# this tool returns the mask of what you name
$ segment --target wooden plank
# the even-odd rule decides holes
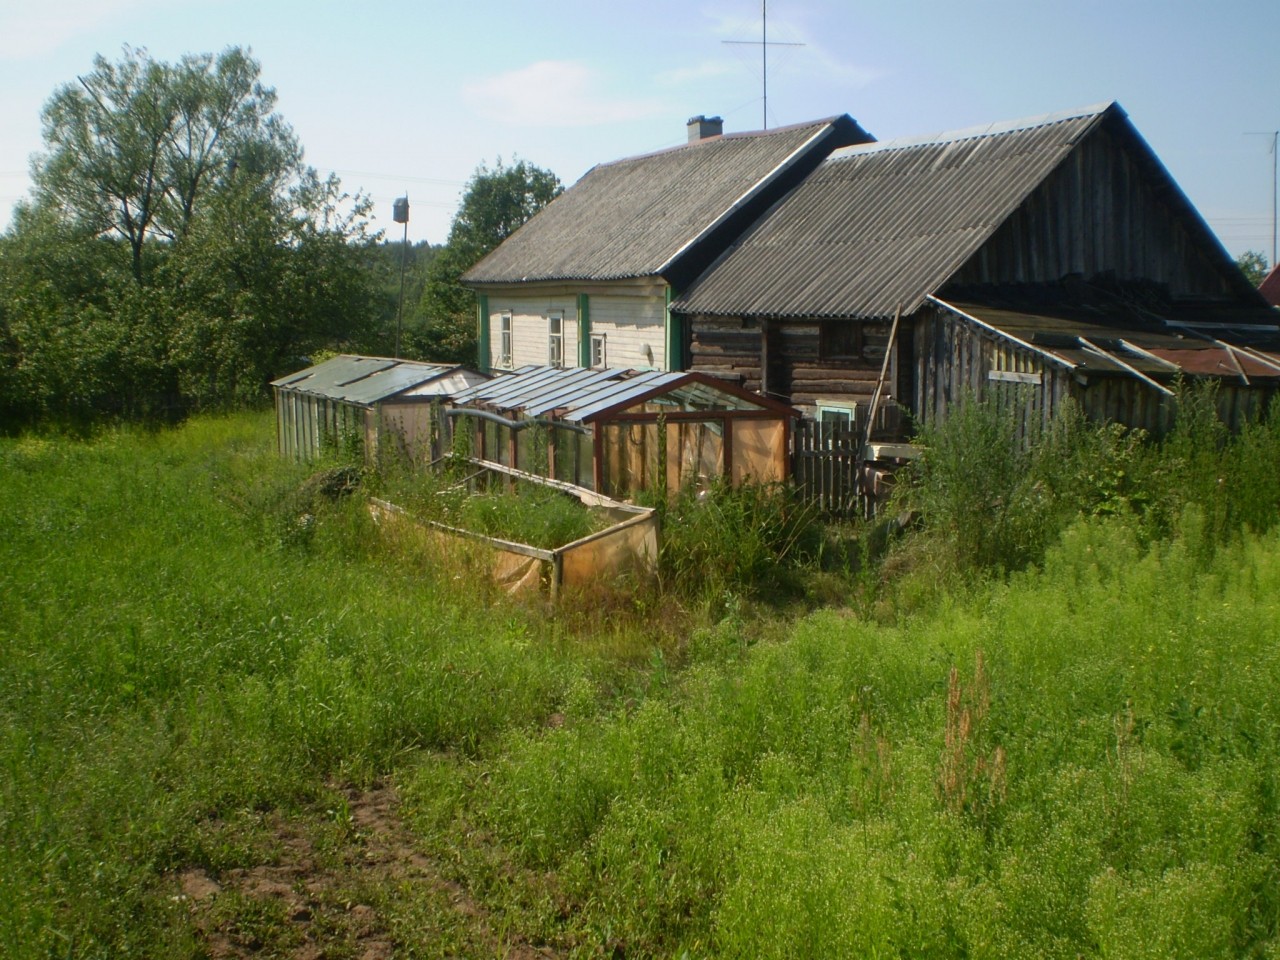
[[[1043,381],[1040,373],[1030,373],[1014,371],[993,369],[988,371],[987,377],[988,381],[1040,385]]]

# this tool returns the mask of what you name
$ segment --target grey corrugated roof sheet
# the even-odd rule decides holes
[[[547,280],[604,280],[661,275],[686,251],[788,170],[794,162],[820,148],[824,157],[834,146],[871,139],[851,118],[844,116],[761,132],[730,134],[597,166],[462,276],[465,283],[486,284]]]
[[[850,147],[835,152],[812,174],[783,199],[672,304],[678,312],[726,315],[836,317],[890,317],[899,305],[909,313],[945,283],[1105,116],[1125,113],[1114,103],[945,134]]]
[[[396,359],[349,355],[339,355],[321,363],[273,381],[273,387],[333,400],[369,406],[394,396],[408,392],[459,370],[457,364],[436,364]],[[451,380],[441,386],[452,388],[456,387],[456,382]]]
[[[486,407],[505,414],[535,417],[553,414],[562,421],[582,423],[653,397],[669,393],[696,400],[701,409],[758,409],[788,416],[796,414],[791,408],[768,398],[750,393],[735,385],[701,373],[552,367],[526,366],[511,373],[454,394],[449,399],[454,407]]]

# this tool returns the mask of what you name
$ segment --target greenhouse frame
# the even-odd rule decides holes
[[[672,494],[690,487],[705,489],[721,479],[735,486],[747,481],[765,483],[788,479],[790,430],[798,412],[791,407],[705,373],[529,366],[455,393],[442,411],[455,452],[596,491],[608,497],[623,498],[642,491]]]

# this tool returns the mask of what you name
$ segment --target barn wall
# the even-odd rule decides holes
[[[1023,435],[1044,425],[1059,412],[1068,397],[1076,401],[1087,418],[1098,422],[1112,421],[1160,435],[1169,430],[1174,410],[1170,399],[1141,380],[1128,376],[1094,376],[1084,382],[1059,363],[947,311],[928,307],[919,314],[917,330],[916,408],[927,423],[944,419],[949,408],[967,397],[977,397],[1014,412]],[[1249,399],[1235,397],[1236,388],[1225,384],[1219,397],[1228,409],[1248,405]]]
[[[1152,178],[1106,128],[1099,129],[1068,156],[1061,167],[1036,189],[953,279],[956,284],[1054,282],[1071,273],[1088,279],[1113,273],[1117,280],[1143,280],[1166,285],[1172,295],[1225,295],[1231,292],[1224,275],[1203,253],[1199,243],[1184,229],[1183,220],[1156,192],[1157,179]]]

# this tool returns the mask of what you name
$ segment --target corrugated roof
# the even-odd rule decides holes
[[[604,280],[662,275],[689,249],[786,172],[797,161],[819,149],[821,157],[837,146],[871,139],[852,119],[843,116],[762,132],[732,134],[694,142],[673,149],[596,166],[463,276],[464,283],[486,284],[544,280]]]
[[[700,373],[526,366],[512,373],[455,394],[449,398],[455,407],[483,407],[510,416],[538,417],[554,413],[562,421],[583,423],[654,398],[668,396],[695,409],[712,411],[763,410],[792,416],[795,412],[785,405],[748,392],[734,385]]]
[[[672,305],[678,312],[730,315],[830,317],[889,317],[900,304],[905,313],[914,310],[960,268],[1093,127],[1109,114],[1124,116],[1118,105],[1110,104],[933,136],[850,147],[834,152],[814,173],[777,204]]]
[[[421,391],[414,389],[449,375],[460,368],[455,364],[436,364],[413,361],[350,355],[339,355],[321,363],[273,381],[272,387],[369,407],[388,398],[413,390],[421,396]],[[442,383],[441,395],[457,385],[454,380]]]
[[[1132,375],[1130,368],[1156,380],[1171,381],[1179,372],[1199,376],[1280,380],[1280,326],[1272,322],[1266,308],[1249,308],[1240,304],[1180,302],[1144,305],[1106,296],[1084,284],[1067,291],[1053,284],[1037,288],[992,288],[982,301],[949,299],[936,302],[952,308],[1030,346],[1081,374]]]

